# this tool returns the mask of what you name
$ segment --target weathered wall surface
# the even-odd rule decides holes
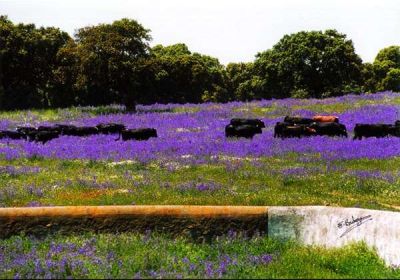
[[[0,238],[5,238],[12,235],[21,233],[41,235],[56,231],[66,233],[84,231],[107,232],[137,231],[143,232],[149,229],[154,231],[167,232],[173,235],[186,235],[195,239],[206,240],[216,235],[224,234],[231,230],[244,232],[249,235],[256,233],[267,233],[271,237],[287,239],[296,239],[303,243],[335,247],[342,246],[351,242],[363,241],[370,246],[376,248],[379,255],[390,265],[400,265],[400,212],[380,211],[355,208],[341,208],[318,206],[283,207],[247,206],[146,206],[77,206],[55,207],[19,208],[0,208]]]
[[[323,245],[329,247],[335,247],[342,246],[351,242],[364,241],[370,246],[376,248],[379,255],[390,265],[400,265],[400,212],[370,210],[357,208],[342,208],[318,206],[305,206],[303,207],[269,207],[268,212],[268,236],[280,238],[293,238],[307,244]]]
[[[247,235],[252,235],[256,233],[266,234],[267,228],[267,215],[268,207],[226,206],[167,206],[150,205],[146,206],[77,206],[55,207],[9,208],[0,208],[0,238],[6,238],[15,234],[25,233],[39,236],[53,232],[65,233],[90,231],[99,232],[122,232],[127,231],[144,232],[148,230],[167,233],[171,235],[184,235],[197,240],[207,240],[217,235],[221,235],[230,231],[240,231]]]

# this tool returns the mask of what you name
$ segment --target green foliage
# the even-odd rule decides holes
[[[382,62],[386,61],[390,64],[390,68],[400,68],[400,46],[391,46],[380,50],[375,59],[375,62]]]
[[[386,76],[382,81],[382,87],[385,89],[391,90],[393,91],[400,92],[400,68],[394,68],[389,70]]]
[[[79,62],[77,81],[77,89],[83,93],[80,96],[82,104],[98,105],[104,105],[112,103],[124,103],[128,109],[133,109],[137,100],[136,89],[138,81],[137,76],[137,69],[142,59],[149,55],[148,42],[151,38],[148,30],[134,20],[124,18],[109,24],[102,24],[95,26],[90,26],[79,29],[75,36],[77,44],[76,48],[76,52]]]
[[[390,46],[379,51],[372,66],[368,66],[369,70],[368,78],[366,80],[366,86],[367,90],[374,91],[380,91],[387,90],[400,91],[399,84],[398,69],[400,69],[400,46]]]
[[[400,69],[400,46],[392,46],[382,49],[378,54],[373,64],[368,63],[362,64],[361,60],[355,52],[352,41],[347,39],[345,35],[334,30],[302,32],[284,36],[273,48],[257,54],[255,61],[247,63],[231,63],[225,68],[216,58],[190,51],[187,45],[180,43],[168,46],[159,45],[149,48],[150,31],[134,20],[125,18],[109,24],[100,24],[79,29],[73,39],[66,33],[54,27],[38,28],[33,24],[14,24],[5,16],[0,16],[0,109],[53,108],[76,106],[119,104],[125,104],[128,111],[134,110],[137,103],[151,103],[224,102],[228,101],[294,97],[299,98],[320,98],[362,91],[372,92],[387,90],[398,90],[398,73],[395,69]]]
[[[133,233],[101,234],[88,232],[82,234],[72,233],[67,235],[57,234],[45,236],[39,239],[29,236],[15,236],[0,241],[0,245],[4,252],[1,266],[0,277],[5,279],[18,278],[58,278],[101,279],[160,278],[208,279],[212,278],[235,279],[257,279],[334,278],[355,279],[400,278],[400,270],[386,266],[373,249],[368,247],[363,243],[355,243],[339,248],[329,248],[302,245],[292,241],[285,242],[262,236],[247,238],[237,234],[233,237],[225,235],[203,243],[196,242],[186,237],[172,237],[166,234],[154,233],[149,232],[145,234]]]
[[[139,72],[141,84],[139,102],[144,104],[173,102],[182,103],[190,102],[197,103],[204,101],[212,101],[221,100],[221,98],[226,92],[225,88],[224,69],[217,59],[212,57],[190,52],[188,48],[185,44],[176,44],[169,46],[156,45],[151,51],[152,57],[144,61]]]
[[[168,46],[164,46],[160,44],[155,46],[151,49],[151,53],[155,56],[158,57],[162,57],[169,56],[173,57],[185,55],[191,55],[191,53],[186,45],[182,43],[172,45]]]
[[[237,100],[244,101],[262,98],[262,91],[264,86],[264,82],[261,77],[257,76],[254,69],[254,63],[229,63],[226,68],[226,73],[228,84],[228,90],[231,94],[230,96],[230,100]]]
[[[292,96],[290,97],[302,99],[310,97],[309,92],[308,94],[307,90],[303,89],[296,89],[292,90],[290,94]]]
[[[346,39],[346,35],[338,33],[336,30],[327,30],[324,32],[319,31],[301,32],[284,36],[273,48],[264,52],[258,54],[255,63],[256,72],[265,82],[265,88],[263,94],[264,99],[272,97],[279,98],[289,97],[299,89],[308,92],[310,97],[327,97],[342,94],[346,85],[353,83],[358,85],[361,80],[361,70],[362,66],[360,57],[355,53],[352,41]]]
[[[0,36],[1,54],[0,79],[1,96],[0,104],[3,108],[8,109],[38,107],[45,107],[50,106],[51,96],[55,94],[55,77],[53,71],[58,65],[57,56],[58,50],[66,44],[70,39],[69,35],[55,27],[43,28],[36,28],[34,24],[20,24],[14,25],[6,16],[0,16]]]

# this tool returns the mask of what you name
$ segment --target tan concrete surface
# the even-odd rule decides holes
[[[219,217],[241,216],[262,215],[266,215],[269,207],[261,206],[202,206],[180,205],[139,205],[137,206],[67,206],[45,207],[26,207],[4,208],[0,208],[0,218],[23,217],[41,217],[64,216],[72,217],[87,216],[99,217],[103,216],[134,215],[176,216],[195,217]]]
[[[329,247],[338,247],[353,242],[363,241],[368,245],[376,248],[379,255],[388,264],[397,266],[400,265],[400,212],[383,211],[354,208],[347,208],[316,206],[305,206],[301,207],[269,207],[268,214],[268,235],[272,237],[285,238],[293,238],[307,244],[323,245]]]

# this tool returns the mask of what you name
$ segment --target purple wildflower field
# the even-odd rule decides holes
[[[49,125],[57,123],[91,126],[106,122],[123,123],[129,128],[152,127],[157,129],[159,137],[143,141],[115,141],[118,135],[99,135],[87,137],[62,136],[43,144],[21,140],[0,139],[0,207],[70,205],[135,205],[158,204],[223,205],[324,205],[398,210],[400,206],[400,174],[399,170],[400,138],[394,137],[351,140],[355,123],[393,123],[400,118],[400,93],[383,92],[374,94],[354,95],[318,100],[287,99],[244,102],[193,104],[175,104],[139,106],[136,114],[119,113],[124,108],[116,106],[112,113],[94,114],[91,108],[63,109],[50,121],[44,121],[44,112],[22,112],[19,116],[0,115],[0,129],[13,129],[20,125]],[[0,278],[255,278],[273,278],[279,276],[290,278],[307,278],[319,271],[328,278],[374,278],[379,277],[400,278],[400,270],[386,267],[374,252],[363,245],[343,248],[332,251],[305,247],[292,243],[281,243],[263,236],[249,238],[232,232],[210,243],[197,244],[185,239],[175,239],[149,232],[144,234],[128,233],[122,234],[72,233],[68,235],[55,234],[38,239],[32,236],[17,236],[7,239],[0,239]],[[317,114],[337,115],[349,132],[349,138],[315,137],[283,139],[273,138],[274,125],[286,115],[309,117]],[[267,126],[252,139],[226,139],[223,127],[234,117],[261,118]]]
[[[399,100],[400,94],[388,92],[374,94],[350,95],[336,98],[303,100],[299,99],[265,100],[246,103],[234,102],[223,104],[176,104],[140,106],[138,114],[115,114],[95,116],[85,115],[81,118],[65,120],[61,119],[56,122],[78,125],[92,125],[109,122],[123,123],[129,128],[152,127],[157,129],[159,137],[144,141],[114,141],[117,135],[100,135],[85,137],[64,136],[53,140],[44,145],[20,140],[0,140],[0,153],[7,159],[26,157],[43,157],[67,159],[113,160],[114,161],[131,159],[145,163],[157,159],[171,159],[195,163],[221,155],[240,157],[258,157],[281,156],[290,152],[302,154],[320,154],[322,158],[329,160],[356,159],[362,158],[381,159],[395,157],[400,154],[400,138],[393,137],[380,139],[372,138],[354,142],[351,138],[355,123],[391,123],[400,118],[400,106],[392,101]],[[287,114],[309,117],[317,114],[334,114],[339,116],[340,122],[346,125],[350,138],[315,137],[298,139],[273,139],[273,126]],[[224,127],[232,117],[259,117],[265,122],[266,126],[261,135],[256,135],[252,140],[242,139],[225,139]],[[0,129],[11,129],[19,125],[36,125],[51,124],[47,122],[23,123],[3,118],[0,123]],[[339,111],[331,111],[337,107]],[[329,112],[323,110],[329,107]]]

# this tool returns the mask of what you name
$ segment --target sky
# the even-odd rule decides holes
[[[218,57],[221,63],[253,61],[258,52],[269,49],[285,35],[301,31],[335,29],[345,34],[353,41],[356,51],[365,62],[372,62],[380,49],[392,45],[400,45],[400,0],[394,0],[236,0],[92,0],[0,0],[0,15],[7,15],[12,22],[34,23],[38,26],[56,26],[72,35],[76,29],[85,26],[111,22],[125,17],[135,19],[151,32],[152,39],[150,46],[158,44],[168,45],[178,43],[186,43],[191,51]]]

